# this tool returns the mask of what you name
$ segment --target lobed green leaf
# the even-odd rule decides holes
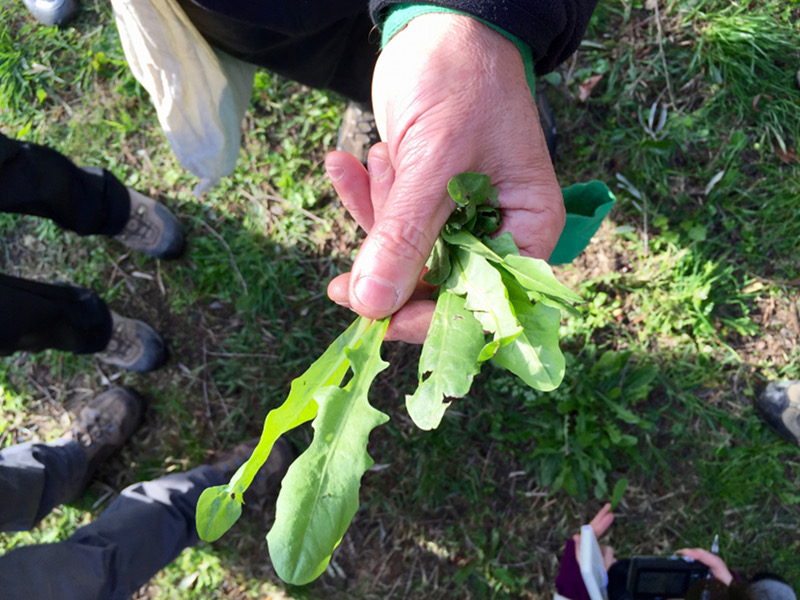
[[[560,311],[541,302],[532,304],[525,293],[515,281],[506,281],[509,299],[522,326],[522,332],[508,344],[501,346],[493,357],[496,362],[518,376],[533,389],[544,391],[551,391],[559,386],[563,378],[565,370],[565,360],[559,346]]]
[[[574,302],[579,302],[583,299],[577,294],[559,282],[553,273],[551,267],[543,260],[517,255],[508,255],[504,257],[502,265],[517,281],[525,290],[543,293],[555,298],[560,298]]]
[[[281,406],[269,412],[265,420],[260,441],[250,457],[236,472],[228,484],[209,488],[204,491],[198,500],[196,515],[196,526],[200,538],[206,541],[213,541],[219,538],[234,524],[241,514],[242,497],[256,475],[267,459],[276,440],[284,433],[314,418],[319,408],[314,397],[320,390],[328,386],[339,386],[350,365],[345,349],[358,346],[364,333],[370,325],[370,320],[359,317],[349,326],[303,374],[292,382],[289,396]],[[238,508],[238,512],[234,509],[233,504]]]
[[[410,417],[419,429],[430,430],[438,427],[444,414],[450,403],[446,398],[461,398],[468,393],[474,377],[480,370],[479,357],[484,346],[484,335],[482,326],[465,307],[465,298],[446,290],[438,298],[432,322],[423,346],[419,364],[420,383],[413,395],[406,395],[406,406]],[[431,374],[423,380],[425,373]]]
[[[225,534],[241,516],[242,508],[242,503],[223,486],[217,486],[205,489],[198,500],[196,519],[196,526],[200,538],[209,542],[215,541]]]
[[[500,273],[483,256],[460,247],[452,249],[452,271],[445,287],[455,294],[466,296],[465,307],[471,311],[475,317],[483,326],[484,330],[493,334],[493,341],[483,349],[491,353],[483,359],[488,358],[498,347],[509,342],[521,333],[522,329],[515,316],[507,296]]]
[[[428,270],[423,277],[424,281],[436,286],[443,284],[449,276],[451,268],[449,252],[442,238],[438,237],[434,245],[431,255],[426,264]]]
[[[277,501],[275,522],[267,537],[270,555],[274,568],[283,581],[299,585],[312,581],[324,571],[358,508],[358,493],[361,478],[373,462],[366,450],[369,435],[373,428],[387,421],[389,417],[369,405],[367,396],[369,388],[376,375],[389,365],[380,358],[380,346],[389,322],[388,318],[370,325],[358,347],[344,349],[353,370],[353,376],[344,388],[330,386],[319,389],[315,396],[319,411],[313,423],[314,437],[308,449],[293,463],[283,481],[281,491]]]

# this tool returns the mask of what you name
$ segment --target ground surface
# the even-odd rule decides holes
[[[800,450],[777,438],[756,416],[752,403],[766,380],[800,379],[798,314],[800,214],[798,172],[798,4],[791,2],[742,3],[678,0],[660,4],[603,0],[581,48],[548,82],[561,137],[556,169],[563,184],[599,178],[618,194],[618,203],[586,252],[557,275],[586,299],[579,316],[564,317],[561,340],[569,365],[563,385],[553,394],[535,393],[501,370],[488,368],[435,432],[419,432],[404,413],[402,398],[414,381],[418,348],[396,343],[383,348],[391,367],[381,375],[371,401],[392,418],[369,441],[376,468],[363,478],[360,510],[325,575],[304,589],[282,585],[269,564],[264,538],[270,515],[247,515],[222,541],[190,549],[138,593],[138,598],[550,598],[561,545],[616,490],[618,520],[608,540],[620,554],[667,554],[683,546],[708,546],[719,533],[721,554],[740,573],[774,569],[800,588]],[[72,27],[60,31],[37,25],[18,4],[0,8],[6,28],[0,32],[0,120],[4,133],[55,147],[79,163],[107,167],[129,185],[161,199],[179,216],[188,236],[187,252],[178,261],[156,261],[130,253],[116,241],[75,236],[41,220],[0,214],[1,271],[44,281],[70,281],[97,290],[117,312],[146,320],[164,334],[172,352],[167,367],[146,376],[119,372],[93,359],[56,353],[18,354],[0,361],[0,445],[56,438],[87,398],[113,385],[131,385],[151,400],[145,423],[129,445],[105,465],[79,505],[57,509],[32,533],[0,535],[0,553],[22,544],[60,540],[99,513],[125,485],[200,464],[216,451],[258,435],[265,413],[284,399],[288,385],[352,318],[325,297],[326,282],[348,267],[360,235],[335,198],[320,163],[333,145],[344,102],[259,72],[236,171],[199,201],[190,194],[195,181],[173,158],[147,97],[128,72],[108,8],[88,4]],[[308,428],[291,435],[297,446],[309,443]]]

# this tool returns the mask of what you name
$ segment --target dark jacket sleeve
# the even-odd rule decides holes
[[[461,11],[482,19],[520,38],[532,48],[536,73],[540,75],[551,71],[570,56],[578,47],[598,0],[422,0],[428,4],[433,4]],[[370,13],[375,23],[382,22],[381,13],[392,5],[410,0],[369,0]]]

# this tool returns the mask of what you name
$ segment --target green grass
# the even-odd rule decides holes
[[[564,319],[561,333],[568,366],[564,384],[552,394],[534,393],[503,371],[485,368],[470,396],[452,406],[438,431],[420,432],[407,419],[402,402],[416,375],[417,348],[387,343],[384,356],[393,365],[378,378],[373,403],[393,419],[371,437],[370,451],[379,467],[364,476],[361,508],[323,578],[306,588],[285,587],[270,568],[264,538],[270,515],[249,515],[219,542],[190,548],[141,591],[146,598],[550,598],[561,545],[613,493],[622,494],[610,540],[619,554],[666,554],[682,546],[706,546],[719,533],[723,558],[740,573],[774,569],[800,588],[800,451],[771,434],[752,409],[759,390],[770,379],[800,379],[798,303],[800,215],[796,155],[799,139],[800,3],[780,1],[681,0],[659,4],[659,18],[640,1],[602,0],[580,51],[562,67],[546,93],[556,107],[561,146],[555,168],[563,185],[600,178],[618,193],[617,206],[587,252],[558,275],[586,298],[579,315]],[[61,30],[36,25],[19,2],[0,7],[0,121],[6,134],[52,146],[82,164],[107,167],[126,183],[161,199],[179,216],[188,236],[187,254],[175,261],[156,261],[130,253],[116,241],[73,235],[43,220],[0,214],[0,270],[24,276],[77,283],[95,289],[119,312],[144,319],[164,334],[172,353],[167,367],[150,375],[118,374],[92,358],[52,352],[14,355],[0,362],[0,445],[57,437],[85,399],[113,384],[132,385],[151,400],[144,424],[128,446],[105,465],[79,504],[60,509],[29,534],[0,534],[0,553],[19,545],[63,539],[107,506],[106,491],[201,464],[210,452],[256,436],[266,412],[284,399],[289,384],[352,318],[325,297],[326,282],[348,267],[359,237],[325,179],[322,161],[334,144],[343,101],[259,71],[238,168],[200,201],[191,195],[196,180],[176,163],[145,92],[128,73],[108,6],[85,6],[74,26]],[[599,73],[604,76],[585,103],[578,100],[578,84]],[[302,427],[291,438],[302,447],[311,433]]]

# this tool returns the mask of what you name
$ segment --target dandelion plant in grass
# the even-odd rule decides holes
[[[408,413],[417,426],[425,431],[438,427],[452,399],[464,397],[484,362],[491,360],[512,372],[535,390],[553,391],[564,377],[564,359],[557,343],[561,309],[569,310],[581,298],[557,281],[545,261],[521,256],[509,233],[491,239],[501,224],[497,192],[486,175],[465,173],[450,180],[447,189],[457,206],[444,228],[429,261],[426,280],[439,286],[434,316],[420,356],[418,388],[405,398]],[[389,365],[380,357],[380,348],[390,319],[371,321],[359,316],[293,384],[287,400],[267,415],[260,444],[227,485],[207,489],[198,502],[197,527],[201,537],[210,542],[222,536],[241,515],[242,497],[280,435],[310,420],[315,434],[309,447],[293,464],[284,479],[277,502],[275,522],[267,537],[271,560],[281,579],[294,584],[306,584],[323,573],[358,509],[360,480],[374,462],[365,449],[371,431],[390,418],[370,405],[367,393],[376,376]]]

